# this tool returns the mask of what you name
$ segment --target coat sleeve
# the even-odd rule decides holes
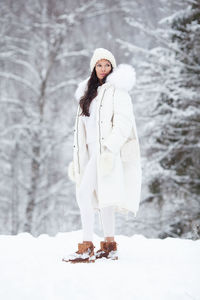
[[[114,153],[118,153],[123,144],[125,143],[131,133],[131,132],[133,125],[133,121],[134,117],[133,112],[133,107],[130,95],[129,96],[128,92],[116,89],[114,95],[114,99],[113,126],[111,132],[106,138],[103,144],[105,146],[111,151]]]

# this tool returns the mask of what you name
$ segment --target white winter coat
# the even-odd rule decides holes
[[[140,153],[139,144],[132,103],[131,98],[128,92],[135,85],[135,70],[129,65],[125,64],[121,64],[108,76],[105,83],[98,88],[96,111],[97,133],[97,178],[98,194],[94,193],[94,199],[93,204],[94,208],[99,209],[106,206],[115,205],[116,211],[123,212],[132,212],[136,216],[139,208],[141,188],[141,174]],[[68,166],[68,174],[70,179],[76,183],[76,196],[84,171],[85,167],[89,159],[88,150],[86,142],[86,135],[84,123],[80,115],[81,111],[80,104],[78,106],[75,123],[74,132],[73,159]],[[77,101],[83,95],[87,85],[88,78],[79,84],[75,94]]]

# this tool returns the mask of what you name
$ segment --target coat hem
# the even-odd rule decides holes
[[[133,210],[132,210],[119,204],[118,204],[111,202],[100,206],[99,204],[99,206],[94,208],[94,209],[99,210],[105,207],[112,206],[116,207],[115,208],[115,211],[125,215],[129,215],[127,214],[132,213],[134,216],[135,217],[137,216],[137,212],[139,211]]]

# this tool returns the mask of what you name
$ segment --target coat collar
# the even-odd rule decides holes
[[[125,64],[121,64],[113,70],[113,72],[106,78],[106,82],[102,85],[97,88],[98,92],[99,92],[105,88],[107,89],[111,86],[124,90],[128,92],[132,89],[136,82],[136,75],[135,70],[131,65]],[[87,86],[87,83],[90,77],[88,77],[79,84],[75,92],[75,97],[78,102],[83,95]]]

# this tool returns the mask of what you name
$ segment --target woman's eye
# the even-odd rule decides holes
[[[99,64],[98,63],[97,67],[101,67],[103,65]],[[110,64],[106,64],[107,67],[110,67]]]

